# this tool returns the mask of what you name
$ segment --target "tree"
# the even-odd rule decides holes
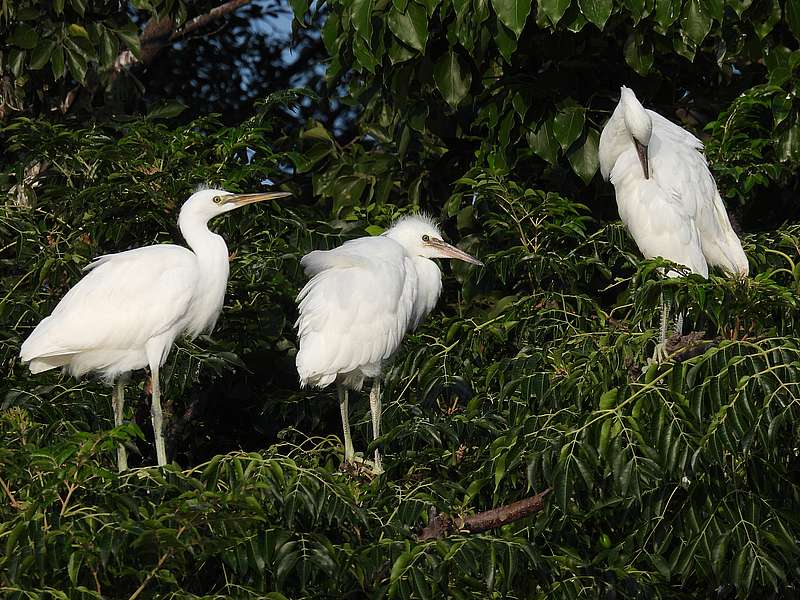
[[[182,77],[235,43],[249,13],[236,13],[230,31],[200,38],[163,54],[159,68],[148,69],[124,119],[112,119],[105,96],[124,75],[81,86],[66,115],[49,111],[76,86],[34,71],[18,23],[47,40],[48,23],[79,24],[92,37],[100,22],[116,42],[114,57],[141,42],[149,24],[169,18],[172,32],[220,5],[167,3],[82,11],[78,1],[22,19],[22,3],[2,13],[11,43],[2,68],[25,111],[5,114],[0,180],[8,197],[0,214],[2,249],[0,429],[0,586],[7,597],[421,597],[792,597],[798,587],[798,445],[800,292],[797,153],[800,13],[789,0],[542,0],[538,2],[335,0],[322,8],[291,2],[302,40],[320,35],[329,54],[325,81],[347,113],[320,112],[311,92],[278,92],[259,101],[246,93],[220,104],[225,87],[187,85]],[[234,253],[226,306],[214,336],[178,346],[163,370],[174,466],[113,473],[114,446],[122,440],[149,456],[142,416],[130,412],[130,424],[112,431],[106,393],[97,382],[30,376],[16,358],[22,339],[72,283],[92,255],[175,238],[175,207],[199,181],[252,191],[268,180],[290,187],[297,197],[218,224]],[[337,471],[341,457],[335,393],[296,389],[293,297],[304,281],[297,262],[304,253],[357,235],[379,233],[397,215],[420,207],[440,216],[451,237],[487,263],[481,271],[452,267],[437,311],[407,343],[385,376],[382,447],[388,473],[377,481]],[[718,276],[662,280],[662,260],[643,261],[614,212],[611,187],[596,174],[596,138],[622,82],[632,86],[647,105],[701,135],[723,195],[741,227],[752,275],[744,284]],[[657,334],[656,305],[664,292],[686,313],[688,335],[671,340],[672,359],[658,366],[645,363]],[[354,403],[354,435],[370,440],[367,402]],[[174,94],[189,106],[182,115],[154,108]],[[246,48],[274,57],[269,40],[250,40]],[[218,64],[232,72],[242,63],[225,56]],[[146,412],[145,386],[131,404]],[[87,74],[113,62],[88,59]],[[66,55],[74,39],[56,35]]]

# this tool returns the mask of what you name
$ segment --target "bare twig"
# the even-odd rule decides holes
[[[174,549],[171,548],[160,557],[158,562],[156,565],[129,598],[128,600],[134,600],[142,593],[149,582],[163,565],[166,560],[172,556]],[[176,540],[182,534],[186,527],[185,525],[180,527],[176,534]]]
[[[15,509],[19,509],[21,508],[20,504],[14,497],[6,482],[0,477],[0,487],[2,487],[6,495],[8,496],[11,507]]]
[[[466,517],[460,517],[453,518],[446,514],[437,515],[435,508],[430,508],[428,525],[422,530],[418,537],[420,541],[443,538],[455,532],[470,533],[478,533],[498,528],[504,525],[524,518],[540,511],[544,508],[544,498],[552,490],[548,488],[542,492],[525,499]]]

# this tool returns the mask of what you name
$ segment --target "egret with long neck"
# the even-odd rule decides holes
[[[374,439],[380,435],[381,404],[380,377],[382,368],[397,352],[406,333],[414,330],[434,308],[442,289],[441,272],[433,258],[451,258],[478,265],[483,264],[465,252],[443,241],[441,232],[432,220],[420,215],[410,215],[399,220],[381,236],[357,238],[329,251],[314,251],[304,256],[301,263],[310,279],[298,296],[300,314],[296,324],[299,340],[296,363],[301,385],[323,388],[335,382],[337,386],[343,427],[345,462],[350,463],[356,460],[349,427],[348,390],[360,390],[366,378],[372,380],[370,403]],[[376,448],[372,468],[374,473],[383,472],[380,454]]]
[[[739,239],[731,226],[726,210],[704,156],[702,143],[692,134],[653,111],[644,108],[632,90],[623,86],[619,102],[601,134],[599,146],[599,159],[602,176],[613,184],[620,216],[645,258],[661,257],[686,267],[694,273],[707,277],[709,266],[718,266],[731,275],[743,277],[748,274],[748,262]],[[662,299],[661,336],[653,357],[657,360],[664,360],[669,307]],[[678,315],[676,331],[682,333],[682,316]],[[676,271],[668,271],[667,276],[679,276]]]
[[[84,268],[88,272],[61,300],[50,315],[40,322],[22,345],[20,356],[34,374],[60,367],[75,377],[88,373],[97,373],[113,386],[112,399],[115,427],[123,424],[124,388],[131,371],[150,366],[152,387],[151,414],[158,465],[167,463],[160,395],[159,372],[176,338],[182,333],[191,339],[213,328],[221,311],[229,272],[228,249],[222,237],[210,231],[207,225],[210,219],[251,203],[288,196],[286,192],[251,194],[232,194],[224,190],[206,189],[194,194],[183,204],[178,221],[179,227],[190,248],[168,244],[153,245],[100,257]],[[127,469],[127,457],[124,446],[118,448],[118,469]]]

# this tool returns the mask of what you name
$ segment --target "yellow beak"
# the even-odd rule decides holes
[[[439,253],[436,256],[440,258],[447,258],[460,260],[472,264],[480,266],[484,266],[484,263],[472,256],[456,247],[436,238],[432,238],[425,244],[433,248]]]
[[[292,192],[270,192],[268,193],[234,194],[221,196],[222,200],[221,204],[234,204],[238,207],[266,200],[271,200],[291,196]]]

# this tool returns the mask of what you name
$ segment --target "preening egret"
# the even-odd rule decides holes
[[[744,276],[748,275],[748,262],[739,239],[733,229],[702,151],[704,144],[692,134],[653,111],[644,108],[631,89],[623,86],[619,103],[602,131],[599,144],[599,159],[602,176],[614,185],[619,214],[645,258],[661,257],[687,267],[694,273],[707,277],[709,265],[718,266],[731,275]],[[662,301],[661,339],[654,356],[658,360],[665,358],[666,334],[669,306]],[[676,330],[681,333],[683,317],[678,315]],[[671,271],[666,276],[677,276],[677,272]]]
[[[286,192],[250,194],[232,194],[224,190],[206,189],[193,194],[181,207],[178,225],[191,250],[172,244],[154,245],[99,257],[83,269],[89,273],[69,290],[48,317],[41,321],[22,345],[20,356],[33,374],[59,367],[76,377],[95,371],[113,385],[112,400],[115,426],[122,424],[125,385],[131,371],[150,366],[152,390],[151,413],[158,465],[166,464],[160,398],[159,369],[166,359],[175,339],[182,333],[193,339],[203,332],[212,330],[222,309],[229,269],[228,250],[223,238],[207,229],[209,219],[251,203],[288,196]],[[118,466],[120,471],[127,469],[127,457],[124,447],[118,448]]]
[[[352,463],[355,459],[348,419],[348,390],[360,390],[366,377],[373,380],[370,401],[374,439],[379,436],[381,412],[380,377],[382,367],[397,351],[405,334],[414,330],[435,306],[441,291],[441,273],[433,258],[452,258],[478,265],[484,264],[474,257],[443,241],[439,229],[431,219],[417,214],[402,218],[381,236],[357,238],[329,251],[313,251],[303,257],[301,263],[310,279],[298,295],[299,315],[297,322],[299,345],[296,362],[301,385],[321,388],[337,383],[343,428],[345,460]],[[374,473],[382,472],[380,454],[375,450]]]

